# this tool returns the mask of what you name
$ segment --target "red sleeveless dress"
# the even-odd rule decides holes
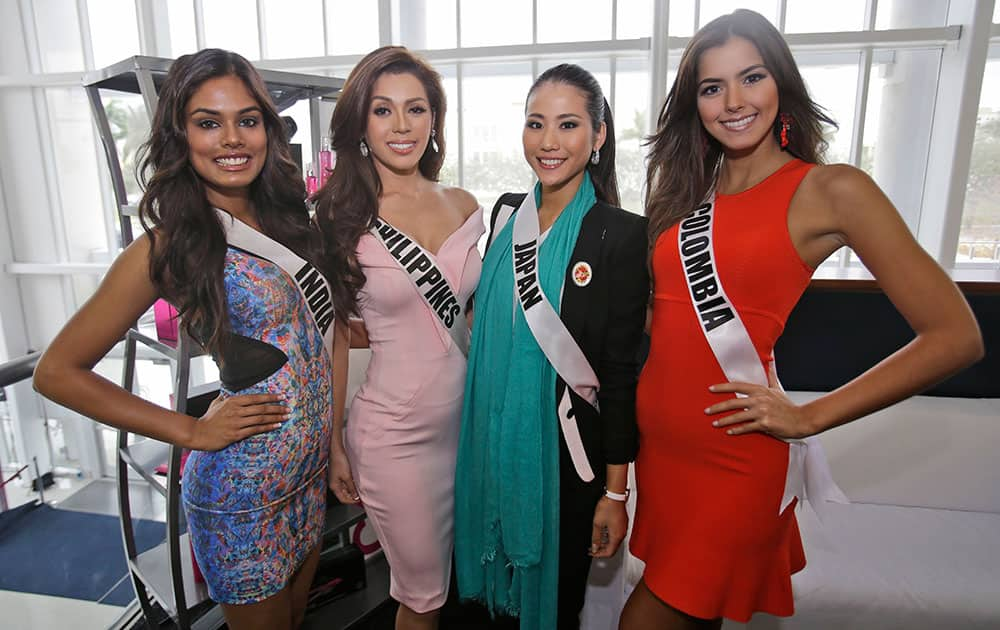
[[[785,617],[793,613],[791,574],[804,568],[805,559],[792,505],[779,515],[788,464],[789,446],[783,441],[758,433],[733,437],[713,425],[703,409],[734,395],[710,393],[708,386],[726,381],[696,318],[682,268],[677,241],[679,228],[676,224],[660,236],[653,251],[654,293],[650,353],[638,383],[637,404],[640,445],[636,466],[637,506],[630,546],[632,553],[646,562],[644,582],[656,596],[674,608],[700,618],[724,617],[745,623],[756,610]],[[813,165],[794,159],[752,188],[735,195],[717,195],[713,233],[717,272],[726,292],[739,313],[765,368],[788,316],[808,284],[813,271],[801,260],[790,239],[786,213],[796,188]]]

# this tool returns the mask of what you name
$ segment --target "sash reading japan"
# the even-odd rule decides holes
[[[569,390],[571,389],[597,410],[599,381],[587,359],[542,291],[538,275],[539,224],[534,192],[529,192],[515,215],[512,241],[515,290],[527,323],[537,343],[558,374],[567,384],[558,406],[559,422],[576,472],[582,480],[588,482],[594,479],[594,473],[589,463],[574,416]],[[504,226],[497,224],[495,232]]]

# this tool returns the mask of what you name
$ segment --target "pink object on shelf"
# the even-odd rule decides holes
[[[177,341],[177,309],[170,305],[170,303],[161,299],[153,303],[153,317],[156,321],[156,338],[162,341]]]
[[[323,137],[321,143],[321,149],[318,154],[318,161],[319,165],[317,173],[319,188],[324,186],[334,166],[334,155],[331,146],[331,140],[327,137]]]
[[[178,314],[176,309],[170,304],[162,299],[158,299],[154,304],[154,316],[157,336],[160,341],[165,341],[176,342],[178,338]]]

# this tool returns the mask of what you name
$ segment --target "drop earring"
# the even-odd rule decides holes
[[[598,165],[600,161],[600,156],[597,150],[594,150],[590,159],[590,163],[594,165]]]
[[[791,128],[793,120],[792,115],[785,113],[780,113],[780,120],[781,125],[780,134],[780,145],[782,149],[786,149],[789,145],[788,132]]]
[[[361,139],[359,149],[362,157],[367,158],[369,154],[369,148],[364,139]]]
[[[436,153],[440,151],[436,140],[436,129],[432,128],[430,135],[431,145],[431,150]]]

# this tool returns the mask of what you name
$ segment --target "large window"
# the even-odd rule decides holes
[[[0,335],[16,329],[28,347],[43,347],[70,314],[91,295],[105,266],[118,251],[119,237],[111,184],[79,76],[136,54],[170,58],[211,46],[235,50],[263,67],[345,77],[363,55],[381,45],[402,44],[423,54],[441,73],[449,105],[444,135],[448,147],[440,180],[470,190],[487,209],[504,191],[525,190],[534,178],[523,157],[520,142],[526,94],[538,73],[560,62],[577,62],[595,73],[611,105],[615,121],[618,177],[623,207],[641,213],[648,137],[689,36],[709,21],[740,6],[757,10],[785,33],[814,99],[828,110],[840,127],[828,130],[828,161],[852,163],[870,174],[898,209],[910,228],[946,268],[978,267],[1000,280],[1000,27],[1000,3],[987,0],[841,0],[825,3],[806,0],[506,0],[500,3],[475,0],[196,0],[144,2],[113,0],[23,0],[0,3],[0,214],[5,291],[0,310]],[[136,151],[148,133],[148,116],[140,98],[120,96],[105,99],[132,201],[141,193],[134,177]],[[316,149],[309,139],[309,109],[302,103],[283,112],[297,120],[305,164]],[[845,249],[826,262],[828,273],[864,273],[858,261]],[[953,77],[965,77],[952,92],[943,88]],[[325,104],[320,125],[327,127],[332,107]],[[152,382],[157,371],[149,368],[142,378]],[[973,14],[994,24],[970,23]]]
[[[1000,45],[993,45],[991,49],[984,76],[977,118],[968,183],[956,261],[997,264],[1000,260]]]

